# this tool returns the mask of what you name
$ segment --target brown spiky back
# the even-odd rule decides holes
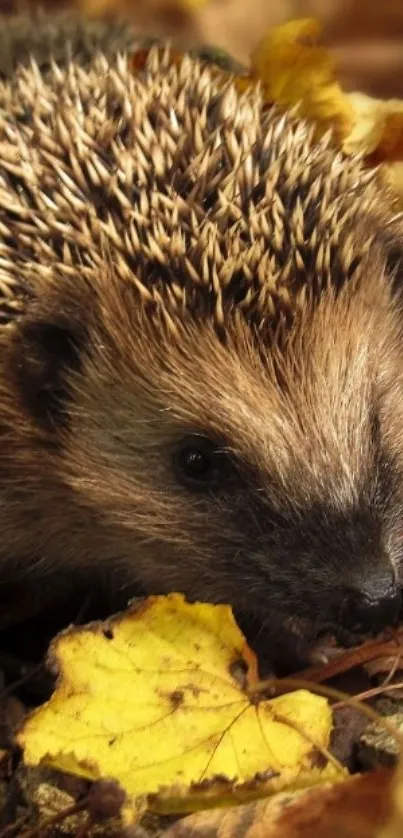
[[[0,280],[3,293],[11,295],[5,318],[19,305],[19,295],[38,295],[50,277],[97,275],[108,260],[117,276],[134,287],[141,305],[159,309],[173,330],[176,319],[191,316],[212,318],[218,329],[225,329],[226,317],[235,311],[261,328],[272,328],[280,321],[287,321],[306,302],[307,294],[316,298],[329,283],[340,286],[357,271],[366,253],[372,217],[384,213],[376,187],[357,161],[333,153],[326,142],[315,145],[309,126],[264,106],[259,89],[240,94],[232,82],[190,57],[173,63],[169,52],[152,51],[143,71],[135,72],[130,54],[104,54],[102,39],[93,38],[86,50],[75,49],[73,60],[24,65],[27,55],[14,73],[0,84]],[[40,40],[36,31],[33,55]],[[60,26],[59,40],[67,35]]]

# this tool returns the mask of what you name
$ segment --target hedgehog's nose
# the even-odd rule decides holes
[[[370,584],[359,589],[351,589],[347,592],[342,604],[341,613],[341,621],[344,629],[353,633],[362,634],[377,634],[387,627],[396,624],[402,604],[402,592],[397,588],[394,580],[390,574],[380,576],[377,580],[372,579]]]

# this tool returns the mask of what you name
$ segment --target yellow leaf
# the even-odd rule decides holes
[[[349,99],[352,105],[354,113],[354,123],[351,131],[342,144],[343,150],[347,153],[358,153],[363,155],[367,165],[372,166],[382,164],[382,174],[385,181],[399,197],[401,206],[403,206],[403,101],[399,100],[382,101],[374,99],[360,92],[349,93]]]
[[[287,108],[293,106],[298,115],[315,123],[318,138],[330,128],[333,138],[333,143],[347,153],[361,153],[369,167],[383,163],[382,172],[386,181],[398,195],[403,207],[403,100],[382,101],[373,99],[359,92],[350,93],[344,92],[335,77],[334,64],[328,51],[317,44],[320,33],[320,24],[314,19],[293,20],[269,30],[252,56],[251,68],[248,74],[237,79],[237,85],[241,90],[258,80],[261,84],[265,100]]]
[[[345,150],[349,153],[362,153],[367,156],[376,154],[377,162],[403,160],[403,101],[397,100],[384,101],[374,99],[362,93],[357,92],[349,94],[349,99],[352,105],[354,113],[354,121],[353,128],[343,144]]]
[[[301,787],[339,774],[338,769],[323,756],[328,746],[332,723],[332,712],[326,700],[302,690],[267,701],[250,700],[248,691],[257,681],[257,662],[227,607],[186,603],[181,595],[148,598],[142,606],[108,622],[71,630],[57,637],[51,650],[62,675],[52,699],[30,716],[18,738],[27,764],[36,765],[43,762],[90,779],[109,778],[116,780],[130,797],[139,798],[148,794],[152,808],[162,811],[188,811],[203,806],[266,795],[287,786]]]
[[[338,142],[349,134],[352,126],[353,112],[351,104],[335,78],[333,63],[327,50],[315,44],[320,32],[320,24],[312,18],[291,21],[281,26],[269,30],[252,56],[251,77],[261,82],[266,100],[284,106],[296,106],[299,114],[318,123],[318,134],[324,133],[331,127]]]

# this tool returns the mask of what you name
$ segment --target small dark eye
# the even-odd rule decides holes
[[[209,488],[217,483],[223,473],[225,464],[225,455],[217,447],[213,442],[202,437],[195,436],[187,439],[183,442],[177,450],[174,457],[174,462],[176,474],[180,481],[193,488]]]

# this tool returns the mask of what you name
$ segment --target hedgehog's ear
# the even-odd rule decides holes
[[[18,324],[10,354],[10,361],[12,378],[17,386],[23,403],[32,415],[41,423],[55,427],[68,419],[69,387],[69,372],[80,369],[81,357],[87,335],[82,308],[79,317],[77,311],[69,311],[62,307],[60,312],[49,310],[42,311],[34,307]]]

